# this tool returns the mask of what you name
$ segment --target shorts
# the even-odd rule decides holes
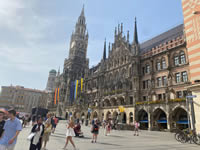
[[[15,144],[10,146],[0,145],[0,150],[14,150],[15,146]]]
[[[99,131],[97,130],[93,130],[92,132],[93,134],[98,135],[99,133]]]

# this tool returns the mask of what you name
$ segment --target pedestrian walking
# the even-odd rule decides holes
[[[72,139],[73,136],[74,138],[75,134],[73,127],[74,129],[74,123],[72,119],[71,117],[71,119],[67,125],[66,140],[65,147],[64,145],[63,149],[66,150],[67,146],[69,142],[70,141],[74,148],[74,150],[77,150],[75,145]]]
[[[139,126],[140,126],[139,122],[135,121],[134,122],[134,136],[139,136]]]
[[[52,133],[54,133],[57,125],[58,123],[58,119],[55,115],[53,119],[54,120],[53,125]]]
[[[9,119],[6,121],[3,129],[4,131],[2,136],[0,140],[0,150],[14,150],[15,144],[16,146],[17,138],[19,134],[22,129],[22,125],[19,119],[17,118],[16,117],[16,111],[14,109],[10,109],[9,111],[8,109],[8,115]]]
[[[34,133],[35,134],[31,140],[31,142],[29,150],[41,150],[42,142],[42,137],[44,133],[44,128],[45,128],[43,124],[43,120],[41,116],[40,115],[37,119],[37,124],[34,125],[31,131],[31,133]]]
[[[46,150],[46,147],[47,143],[49,140],[50,135],[52,130],[51,119],[51,115],[49,114],[47,114],[47,120],[45,122],[45,129],[42,140],[42,143],[44,143],[43,149]]]
[[[4,117],[4,112],[0,111],[0,140],[4,131],[4,126],[5,122]]]
[[[105,136],[110,135],[111,129],[111,124],[109,120],[106,125],[106,134],[104,135],[107,135]]]
[[[95,142],[96,144],[98,133],[99,135],[99,129],[98,120],[95,120],[95,122],[93,126],[92,127],[91,132],[93,133],[93,137],[91,142],[94,143]]]

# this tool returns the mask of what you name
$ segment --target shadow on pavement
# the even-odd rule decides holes
[[[123,145],[114,144],[101,142],[97,142],[97,144],[107,145],[116,146],[121,146]]]

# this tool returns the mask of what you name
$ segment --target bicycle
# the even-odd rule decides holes
[[[180,141],[182,143],[191,142],[189,143],[194,143],[198,145],[200,145],[200,135],[197,134],[194,130],[190,130],[186,129],[187,130],[182,130],[184,131],[177,133],[179,134],[175,136],[178,136],[176,137],[177,141]]]

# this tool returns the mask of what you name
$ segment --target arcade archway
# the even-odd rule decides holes
[[[148,121],[149,123],[148,117],[148,113],[143,109],[141,109],[138,113],[138,120],[140,123],[140,128],[143,129],[148,129]]]
[[[171,116],[172,122],[172,128],[177,128],[182,130],[188,128],[188,124],[189,124],[187,115],[187,111],[184,109],[180,107],[178,107],[172,112]]]
[[[109,110],[106,115],[106,120],[108,120],[112,119],[111,112]]]
[[[153,127],[158,130],[162,130],[167,129],[167,115],[166,114],[162,109],[158,108],[153,112]]]
[[[95,111],[93,114],[93,119],[97,119],[98,117],[98,113]]]

